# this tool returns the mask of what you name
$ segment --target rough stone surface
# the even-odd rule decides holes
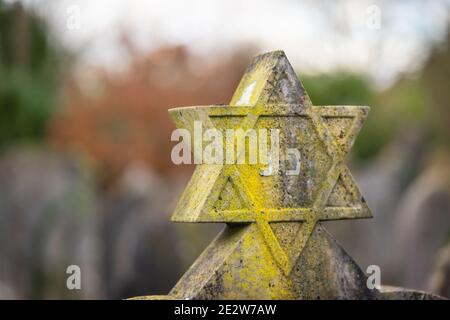
[[[167,298],[186,299],[352,299],[415,298],[416,295],[389,291],[385,297],[382,291],[367,289],[365,274],[325,230],[320,221],[348,219],[371,218],[370,211],[344,162],[368,112],[368,107],[356,106],[313,106],[307,94],[283,52],[277,51],[257,56],[248,67],[229,105],[203,106],[170,109],[170,113],[179,128],[187,129],[194,135],[194,121],[202,121],[204,129],[215,128],[224,132],[228,129],[280,129],[279,148],[282,153],[289,148],[300,151],[300,174],[287,176],[287,171],[292,169],[292,161],[281,157],[278,171],[267,176],[260,173],[268,166],[260,161],[255,164],[199,164],[171,218],[176,222],[220,222],[228,224],[174,287]],[[248,158],[248,147],[245,151]]]

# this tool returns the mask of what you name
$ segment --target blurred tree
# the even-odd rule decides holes
[[[47,123],[53,111],[57,90],[60,61],[59,50],[49,38],[46,25],[37,15],[24,9],[20,3],[6,4],[0,0],[0,145],[2,149],[13,142],[24,141],[38,141],[44,137]]]
[[[354,74],[343,71],[330,74],[302,76],[301,79],[314,105],[367,105],[372,107],[371,116],[376,95],[367,78],[362,75]],[[363,131],[358,139],[352,152],[358,158],[367,158],[372,156],[377,153],[386,142],[388,138],[387,131],[379,130],[379,126],[375,126],[369,121],[372,117],[369,117]],[[374,135],[374,130],[378,132]],[[383,136],[379,135],[383,131]]]
[[[428,135],[432,128],[431,114],[426,106],[426,90],[417,78],[401,78],[391,87],[381,92],[374,89],[367,78],[363,75],[354,74],[346,72],[338,72],[333,74],[302,76],[301,79],[314,105],[367,105],[371,107],[370,115],[367,119],[364,127],[356,141],[352,152],[357,161],[372,158],[395,137],[406,130],[421,128],[423,134]]]
[[[431,119],[431,124],[434,137],[441,147],[444,146],[448,149],[450,145],[450,93],[449,89],[450,77],[450,27],[449,25],[445,42],[435,47],[432,51],[423,70],[421,80],[427,93],[426,99],[429,106],[436,116]]]

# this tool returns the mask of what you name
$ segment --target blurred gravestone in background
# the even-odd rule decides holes
[[[95,298],[101,296],[101,280],[99,254],[99,238],[97,230],[97,201],[90,176],[73,159],[44,150],[29,147],[15,149],[3,154],[0,163],[0,299],[59,298]],[[66,268],[70,265],[78,265],[82,272],[82,290],[68,290],[66,286]]]
[[[443,248],[439,252],[436,259],[432,274],[429,278],[427,284],[427,288],[436,292],[440,292],[442,296],[450,297],[450,243]]]

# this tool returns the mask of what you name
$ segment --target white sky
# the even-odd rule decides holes
[[[120,66],[126,59],[118,40],[121,31],[127,30],[136,46],[143,50],[154,50],[163,45],[185,44],[198,55],[217,57],[220,52],[229,52],[245,44],[256,45],[261,52],[278,49],[284,50],[296,69],[302,72],[326,72],[342,68],[367,73],[378,85],[387,86],[401,73],[414,71],[422,65],[431,44],[437,43],[443,39],[450,19],[450,0],[401,0],[397,1],[377,0],[329,0],[307,0],[303,1],[293,0],[178,0],[24,0],[48,18],[56,33],[66,46],[82,53],[83,61],[90,64],[100,64],[112,67]],[[376,25],[370,23],[376,16],[371,9],[374,4],[380,9],[379,29],[371,27]]]

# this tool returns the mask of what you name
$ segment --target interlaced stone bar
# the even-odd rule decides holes
[[[278,133],[277,142],[272,134],[267,137],[267,142],[279,150],[279,155],[265,158],[260,154],[256,163],[238,163],[239,156],[249,158],[249,146],[235,152],[224,142],[223,153],[230,155],[236,161],[211,164],[198,162],[196,169],[172,216],[172,222],[196,222],[225,223],[225,228],[205,250],[170,292],[168,296],[160,297],[155,296],[141,297],[148,299],[385,299],[398,298],[435,298],[429,294],[395,288],[387,290],[380,288],[368,289],[366,275],[325,229],[322,221],[371,218],[371,213],[347,166],[345,160],[368,114],[369,108],[364,106],[314,106],[283,51],[274,51],[255,57],[248,67],[229,104],[175,108],[169,111],[178,128],[185,129],[194,135],[196,123],[202,123],[203,130],[216,129],[225,137],[228,129],[238,133],[231,138],[236,142],[241,134],[253,130]],[[206,147],[209,141],[201,141],[199,146],[191,143],[191,149]]]

